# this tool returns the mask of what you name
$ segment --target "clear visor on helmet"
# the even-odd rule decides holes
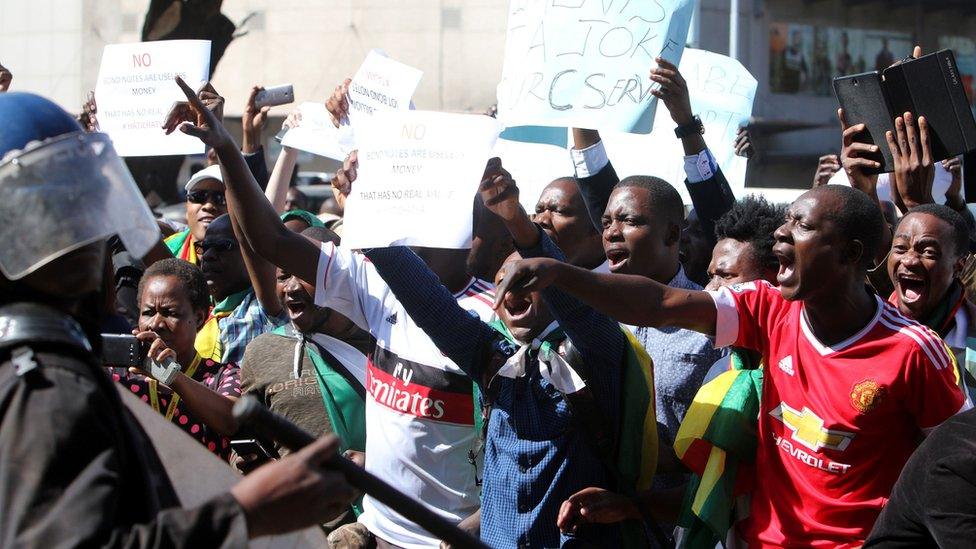
[[[0,271],[10,280],[19,279],[52,261],[83,246],[118,234],[129,253],[141,258],[158,240],[160,232],[153,216],[123,161],[116,154],[109,138],[103,134],[79,132],[50,140],[31,144],[23,151],[0,161]]]

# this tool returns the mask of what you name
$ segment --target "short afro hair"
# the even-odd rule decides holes
[[[766,268],[777,268],[778,260],[771,250],[775,242],[773,233],[784,221],[786,206],[781,204],[771,204],[762,196],[749,195],[735,202],[730,210],[721,216],[715,223],[715,235],[717,240],[722,240],[728,238],[741,242],[748,243],[752,248],[756,258]]]
[[[826,185],[812,189],[807,193],[833,195],[838,199],[839,207],[826,213],[825,217],[833,221],[838,227],[840,234],[845,235],[851,241],[856,240],[861,242],[863,248],[860,266],[866,269],[873,267],[883,242],[883,233],[885,229],[885,220],[877,204],[873,201],[862,191],[843,185]]]
[[[664,180],[653,176],[629,176],[620,181],[615,187],[619,188],[636,187],[644,189],[649,193],[652,214],[665,216],[667,220],[680,226],[684,224],[684,205],[680,195],[674,187]]]
[[[925,214],[935,217],[948,224],[952,230],[952,237],[955,253],[957,257],[962,257],[968,254],[970,250],[970,243],[969,228],[963,217],[958,212],[946,206],[932,203],[918,206],[909,210],[907,214],[901,219],[904,220],[908,215],[915,214]]]
[[[138,294],[140,302],[147,282],[150,278],[172,276],[178,280],[186,292],[191,305],[195,311],[207,311],[210,306],[210,297],[205,278],[200,268],[184,260],[176,258],[168,258],[153,263],[144,273],[138,286]]]

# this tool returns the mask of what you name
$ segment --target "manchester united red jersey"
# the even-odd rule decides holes
[[[734,345],[761,352],[766,364],[760,414],[755,486],[748,519],[740,523],[739,533],[751,546],[776,545],[831,547],[860,546],[870,531],[901,470],[925,433],[969,405],[957,383],[954,359],[938,336],[923,326],[907,318],[879,298],[876,313],[868,324],[847,340],[827,347],[818,340],[806,322],[802,301],[786,301],[775,287],[763,281],[732,286],[713,294],[717,308],[716,346]]]

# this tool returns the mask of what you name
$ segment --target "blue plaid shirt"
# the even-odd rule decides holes
[[[576,538],[560,534],[555,522],[562,502],[580,489],[591,486],[610,488],[603,464],[572,423],[571,412],[559,391],[539,374],[539,360],[532,360],[524,377],[516,379],[497,377],[492,381],[492,391],[498,393],[492,405],[486,442],[481,534],[483,540],[492,547],[571,547],[577,539],[605,547],[620,546],[619,530],[616,526],[588,525],[580,527]],[[499,336],[491,327],[464,311],[419,258],[407,248],[372,249],[367,255],[411,316],[447,356],[480,385]],[[626,340],[617,323],[556,288],[543,290],[543,299],[594,374],[589,386],[609,421],[615,425],[619,420],[621,365]],[[541,230],[542,239],[538,247],[520,251],[524,257],[548,256],[563,260],[562,253]]]
[[[242,361],[246,345],[260,335],[288,322],[287,314],[284,310],[276,317],[267,315],[253,289],[249,289],[241,302],[228,316],[218,319],[219,335],[223,350],[220,362],[225,364],[232,363],[238,364]]]

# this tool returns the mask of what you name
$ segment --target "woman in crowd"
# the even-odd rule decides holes
[[[185,185],[186,195],[186,214],[188,229],[172,234],[164,240],[172,255],[195,265],[199,265],[200,252],[198,246],[203,239],[210,222],[227,212],[223,181],[219,165],[212,165],[195,173]]]
[[[165,384],[141,371],[114,369],[113,378],[223,459],[228,459],[230,450],[228,437],[235,430],[230,410],[240,394],[238,365],[222,364],[200,357],[193,346],[197,331],[206,321],[209,308],[209,295],[202,272],[195,266],[181,259],[172,258],[157,262],[148,268],[139,285],[138,300],[140,309],[138,328],[132,332],[148,347],[148,358],[160,363],[171,357],[181,366],[180,372]]]

